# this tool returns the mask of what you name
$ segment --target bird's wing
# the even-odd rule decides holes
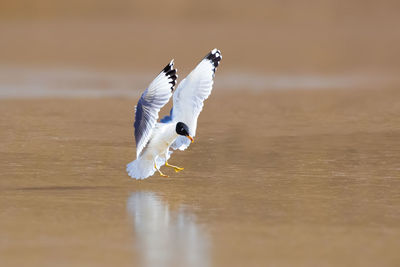
[[[172,91],[177,79],[176,71],[173,60],[172,60],[151,83],[142,95],[137,104],[135,114],[135,122],[134,122],[137,157],[138,157],[150,139],[158,118],[158,114],[160,110],[169,100],[172,95]]]
[[[208,53],[200,63],[196,67],[178,86],[174,94],[173,99],[172,120],[179,122],[184,122],[189,128],[189,134],[194,137],[196,133],[197,121],[198,117],[203,107],[204,100],[208,98],[211,93],[215,71],[218,66],[222,56],[219,50],[214,49],[209,53]],[[190,139],[180,135],[172,145],[172,148],[183,150],[187,148],[190,144]]]

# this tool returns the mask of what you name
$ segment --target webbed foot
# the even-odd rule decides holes
[[[174,168],[175,172],[179,172],[183,170],[184,168],[172,165],[171,165],[167,162],[164,164],[168,167],[170,167]]]

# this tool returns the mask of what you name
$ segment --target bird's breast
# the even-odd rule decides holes
[[[176,139],[177,135],[174,125],[160,125],[154,133],[148,145],[148,152],[149,152],[154,155],[159,155],[165,153],[166,151],[174,141]]]

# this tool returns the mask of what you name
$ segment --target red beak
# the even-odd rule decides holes
[[[190,136],[189,135],[187,136],[186,137],[191,140],[191,143],[195,142],[194,141],[194,139]]]

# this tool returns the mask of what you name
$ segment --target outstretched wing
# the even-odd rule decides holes
[[[184,122],[189,128],[189,133],[192,137],[196,135],[197,119],[203,107],[204,100],[208,98],[211,93],[215,71],[218,66],[222,56],[219,50],[213,49],[178,86],[173,97],[173,101],[172,120],[179,122]],[[187,148],[190,144],[190,140],[180,135],[172,145],[172,148],[183,150]]]
[[[173,60],[172,60],[151,83],[149,86],[144,92],[138,102],[135,113],[135,122],[134,122],[137,157],[138,157],[150,139],[154,127],[155,127],[160,109],[168,102],[172,94],[172,91],[177,79],[176,71]]]

